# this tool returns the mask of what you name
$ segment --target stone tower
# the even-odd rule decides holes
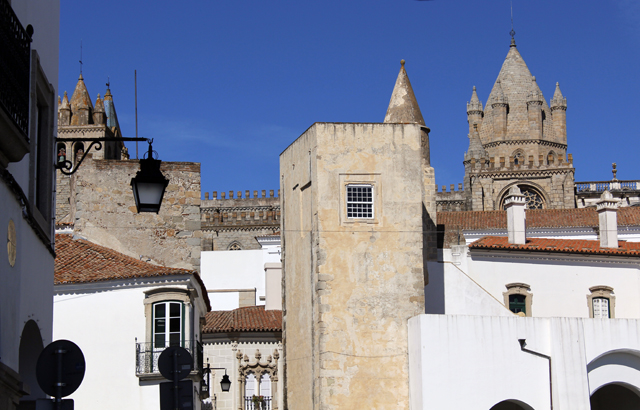
[[[280,155],[284,288],[284,331],[286,408],[317,410],[353,409],[362,407],[409,409],[408,358],[408,318],[424,312],[424,297],[429,249],[435,247],[424,232],[435,225],[435,183],[428,155],[428,132],[403,66],[396,83],[384,123],[315,123]]]
[[[103,101],[98,93],[95,108],[92,102],[81,74],[70,101],[65,90],[63,99],[58,98],[58,138],[118,138],[122,137],[110,89],[107,90]],[[96,150],[95,146],[91,147],[85,142],[66,141],[68,142],[58,142],[56,148],[57,156],[56,160],[60,161],[65,159],[71,161],[74,167],[78,164],[87,149],[93,159],[128,159],[127,150],[122,141],[101,142],[101,150]],[[75,176],[68,176],[57,171],[56,224],[61,225],[69,225],[73,223],[74,217],[74,207],[73,200],[75,188]]]
[[[554,95],[548,106],[534,76],[530,72],[512,39],[509,51],[484,108],[474,86],[471,99],[467,104],[467,112],[469,127],[469,148],[464,157],[465,174],[464,185],[465,208],[470,211],[503,209],[504,200],[512,186],[517,185],[526,197],[528,208],[575,208],[574,193],[574,171],[571,154],[567,155],[566,114],[567,103],[557,83]]]

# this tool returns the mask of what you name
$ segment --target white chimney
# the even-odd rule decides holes
[[[599,222],[600,246],[604,248],[618,248],[617,221],[617,210],[620,200],[613,197],[613,196],[607,189],[602,195],[600,201],[596,203]]]
[[[525,217],[526,197],[523,195],[518,187],[515,185],[510,188],[508,196],[505,199],[504,206],[507,212],[507,219],[508,241],[511,244],[526,244],[526,228]]]

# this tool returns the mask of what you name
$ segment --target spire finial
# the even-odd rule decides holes
[[[510,47],[514,47],[516,46],[515,39],[515,37],[514,39],[516,33],[514,29],[513,18],[513,10],[512,1],[510,2],[511,6],[511,29],[510,33],[511,37],[511,42]]]
[[[404,68],[405,62],[405,60],[403,59],[401,59],[401,67]]]
[[[80,67],[80,76],[82,76],[83,61],[82,60],[82,41],[81,39],[80,50],[80,61],[79,59]]]

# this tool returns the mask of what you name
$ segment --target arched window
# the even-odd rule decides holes
[[[615,318],[615,298],[612,287],[606,286],[595,286],[588,289],[592,292],[588,295],[587,295],[590,318]]]
[[[514,165],[524,165],[525,161],[525,157],[523,152],[522,150],[518,150],[513,153],[514,163]]]
[[[518,185],[518,187],[526,199],[526,209],[542,209],[546,208],[545,200],[543,195],[535,188],[531,186],[522,184],[524,185]],[[509,191],[510,190],[506,189],[500,201],[500,209],[504,209],[504,204],[505,198],[509,195]]]

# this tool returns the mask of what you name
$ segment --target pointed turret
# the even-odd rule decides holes
[[[567,144],[566,125],[566,119],[567,101],[560,90],[559,83],[556,83],[556,88],[551,103],[551,111],[556,141],[562,144]]]
[[[535,76],[532,76],[529,94],[528,93],[527,101],[528,121],[529,135],[531,139],[542,139],[543,135],[542,112],[542,106],[544,99],[540,90],[537,84]]]
[[[70,104],[72,117],[71,118],[71,125],[89,125],[92,121],[92,116],[93,106],[81,73],[71,99]]]
[[[490,97],[492,100],[491,106],[493,114],[493,129],[494,133],[491,140],[503,140],[506,138],[507,130],[508,98],[504,95],[500,79],[498,79],[495,84]]]
[[[93,115],[93,123],[96,124],[105,124],[105,111],[103,102],[101,99],[100,94],[98,94],[97,97]]]
[[[110,88],[107,88],[104,99],[104,107],[106,118],[106,125],[115,132],[119,132],[119,125],[115,107],[112,94],[111,93]]]
[[[401,59],[401,68],[396,81],[385,118],[383,123],[416,123],[425,126],[425,122],[419,107],[404,66],[406,61]]]
[[[68,96],[65,90],[63,99],[60,101],[59,99],[58,120],[58,126],[65,126],[70,125],[71,117],[71,111]]]
[[[477,162],[481,162],[481,160],[488,160],[488,155],[485,149],[482,144],[477,127],[476,125],[473,130],[469,135],[469,148],[465,156],[465,161],[471,161],[471,159],[476,159]]]
[[[475,123],[479,128],[482,123],[484,113],[483,108],[483,104],[479,99],[476,91],[476,87],[473,86],[472,96],[470,102],[467,102],[467,110],[469,129],[469,133],[473,132]]]

